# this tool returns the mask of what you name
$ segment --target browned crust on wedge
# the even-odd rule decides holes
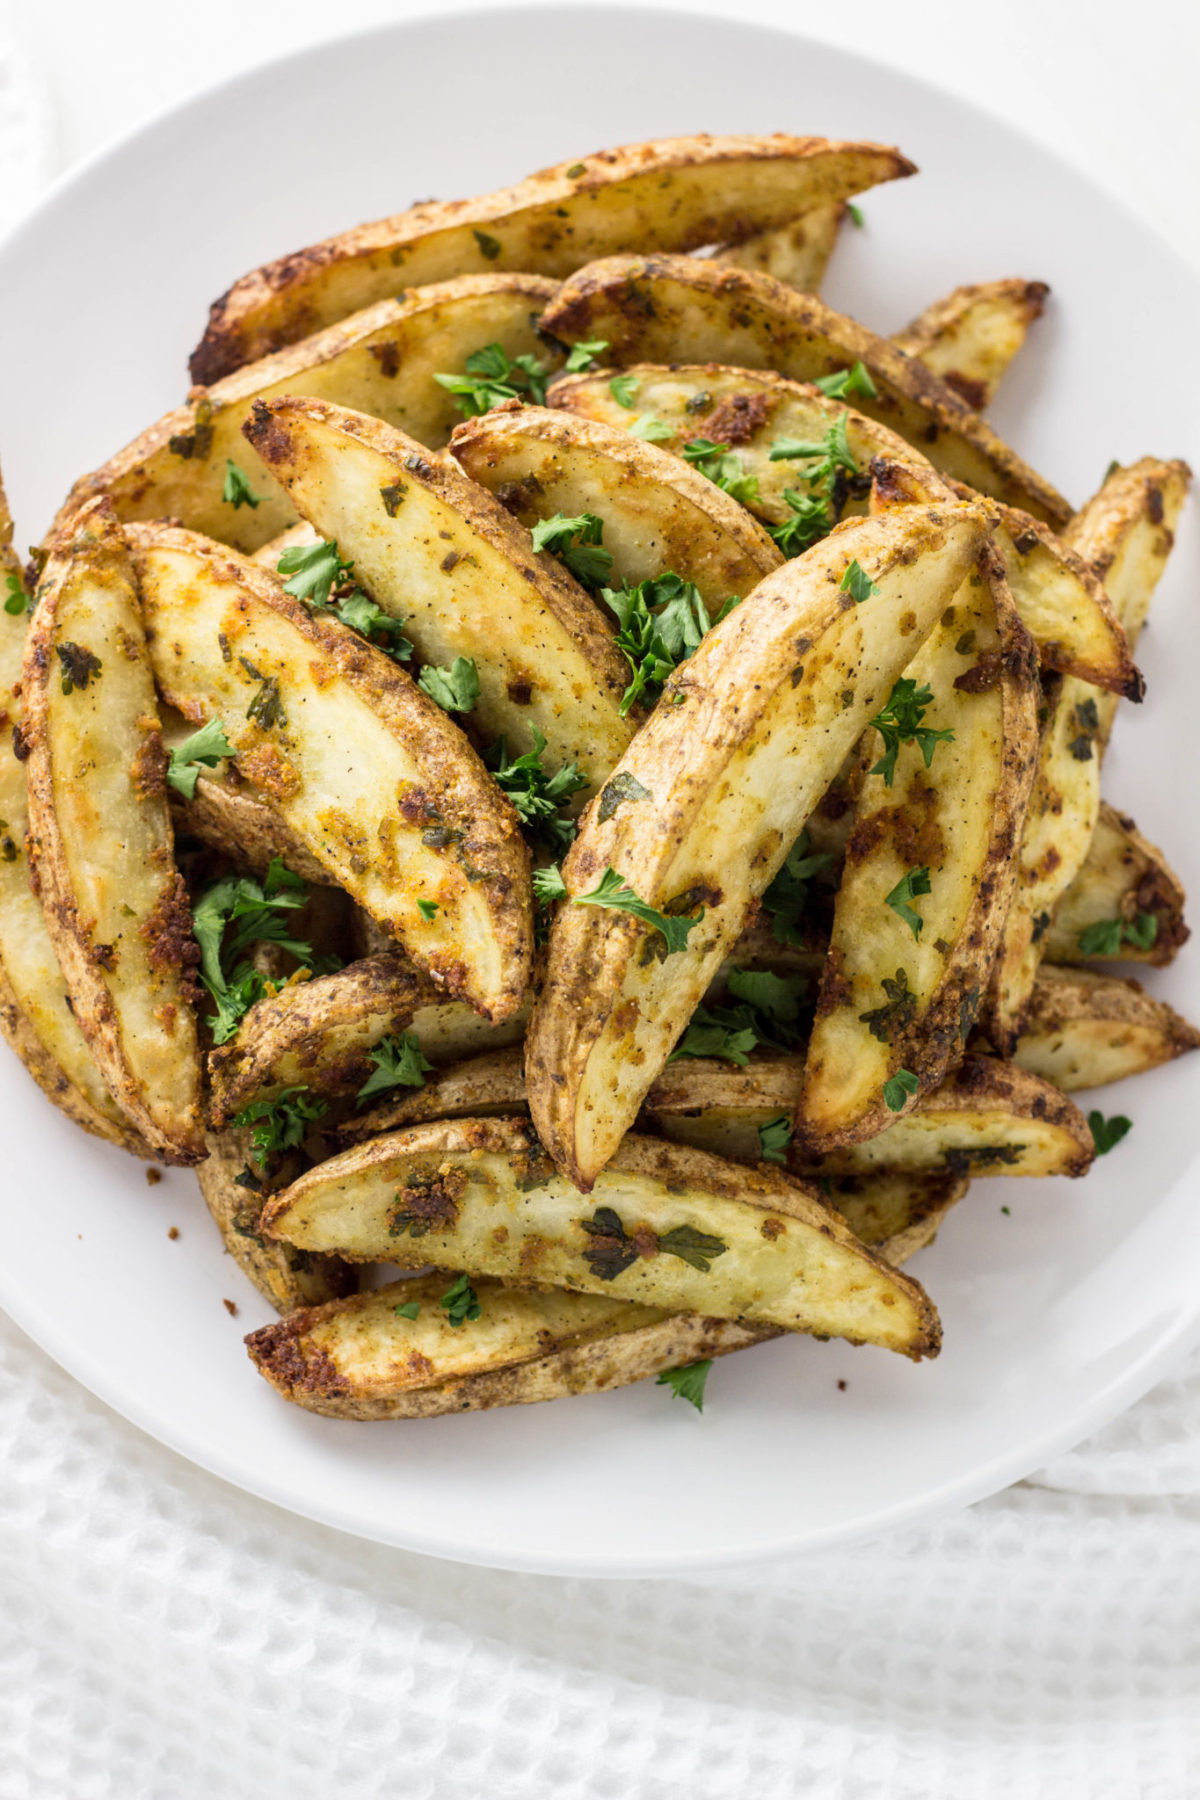
[[[206,1159],[197,1168],[197,1178],[206,1204],[226,1248],[243,1274],[281,1315],[300,1307],[315,1307],[351,1294],[357,1286],[357,1272],[337,1258],[305,1252],[261,1235],[261,1215],[269,1190],[277,1188],[288,1172],[285,1168],[272,1177],[264,1177],[250,1156],[250,1131],[209,1132]]]

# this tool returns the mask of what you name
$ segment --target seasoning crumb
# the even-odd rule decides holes
[[[167,1235],[170,1241],[174,1241],[179,1239],[180,1235],[179,1229],[172,1225],[169,1229]]]
[[[1001,1206],[1001,1213],[1007,1216],[1011,1216],[1011,1209],[1006,1205]]]
[[[237,1317],[238,1313],[238,1307],[235,1302],[225,1297],[223,1304],[231,1317]]]
[[[839,1379],[837,1383],[837,1387],[839,1391],[846,1391],[848,1385],[846,1379]]]
[[[148,1166],[145,1171],[145,1178],[148,1186],[153,1186],[158,1185],[163,1180],[163,1174],[162,1170],[154,1166]]]

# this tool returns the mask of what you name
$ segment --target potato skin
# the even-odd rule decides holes
[[[1146,993],[1137,981],[1092,969],[1043,966],[1039,971],[1015,1053],[1015,1063],[1068,1092],[1099,1087],[1155,1067],[1200,1047],[1200,1032],[1164,1002]]]
[[[280,1184],[279,1177],[260,1180],[250,1156],[250,1131],[210,1132],[207,1137],[207,1155],[196,1171],[203,1198],[229,1252],[242,1272],[279,1313],[287,1314],[300,1307],[317,1306],[353,1293],[357,1285],[357,1271],[332,1256],[312,1255],[264,1237],[259,1229],[262,1211],[269,1191]],[[238,1181],[238,1176],[251,1178],[251,1185]]]
[[[1102,800],[1085,860],[1062,897],[1041,942],[1045,961],[1052,963],[1107,961],[1137,962],[1159,967],[1170,964],[1191,935],[1184,917],[1186,897],[1183,885],[1161,850],[1139,831],[1134,820]],[[1087,954],[1080,948],[1079,935],[1089,924],[1119,918],[1133,926],[1144,914],[1152,917],[1157,925],[1153,942],[1146,948],[1124,941],[1115,957]]]
[[[980,413],[990,404],[1009,365],[1024,344],[1030,325],[1042,315],[1050,290],[1046,282],[1017,279],[1002,280],[961,286],[933,303],[892,340],[899,349],[920,362],[963,398],[966,404]]]
[[[469,273],[517,269],[557,278],[597,255],[650,244],[682,252],[720,241],[739,241],[756,231],[782,225],[810,206],[846,198],[876,183],[913,173],[913,165],[893,148],[777,134],[770,136],[695,136],[656,140],[605,151],[538,172],[514,188],[451,203],[428,202],[291,254],[246,275],[213,304],[204,337],[189,361],[192,381],[206,386],[240,366],[394,293],[398,282],[425,284]]]
[[[740,244],[719,246],[714,254],[716,260],[765,273],[804,292],[819,293],[821,282],[848,210],[846,201],[833,201],[809,208],[787,224],[746,237]]]

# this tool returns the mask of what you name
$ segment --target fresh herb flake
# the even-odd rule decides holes
[[[919,940],[924,924],[923,918],[911,904],[912,899],[932,893],[929,867],[917,867],[909,870],[885,898],[885,904],[892,908],[909,927],[915,940]]]
[[[610,865],[605,871],[597,887],[588,894],[572,896],[573,905],[591,905],[625,911],[652,927],[662,939],[667,957],[686,951],[690,932],[705,916],[704,907],[692,916],[681,916],[657,910],[639,897]]]
[[[903,1110],[908,1099],[919,1091],[920,1082],[917,1076],[908,1070],[902,1068],[886,1081],[883,1088],[884,1101],[890,1111],[899,1112]]]
[[[689,1402],[699,1413],[703,1411],[706,1382],[714,1360],[710,1358],[662,1372],[657,1376],[656,1385],[668,1386],[674,1396]]]
[[[425,1083],[425,1077],[434,1067],[425,1057],[416,1036],[409,1032],[384,1037],[370,1050],[370,1060],[374,1066],[373,1072],[356,1094],[356,1103],[360,1106],[369,1098],[397,1087],[421,1088]]]
[[[171,749],[166,778],[169,785],[188,799],[194,798],[198,779],[202,769],[215,767],[220,761],[234,754],[234,748],[227,740],[221,718],[214,718],[180,744]]]
[[[1088,1122],[1092,1135],[1095,1151],[1098,1156],[1105,1155],[1119,1143],[1132,1128],[1132,1121],[1126,1116],[1116,1115],[1106,1119],[1100,1110],[1092,1110],[1088,1116]]]

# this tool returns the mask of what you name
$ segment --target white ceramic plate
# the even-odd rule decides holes
[[[1133,1401],[1200,1333],[1200,1209],[1196,1206],[1198,1057],[1103,1095],[1105,1111],[1131,1113],[1135,1131],[1085,1182],[979,1182],[915,1269],[942,1309],[945,1352],[922,1367],[878,1351],[792,1339],[717,1364],[703,1418],[651,1383],[605,1397],[410,1425],[340,1425],[285,1406],[249,1368],[240,1340],[268,1311],[224,1255],[188,1173],[149,1189],[139,1165],[75,1132],[5,1053],[0,1059],[0,1302],[53,1356],[116,1409],[199,1464],[280,1505],[365,1536],[450,1558],[525,1570],[616,1575],[727,1565],[863,1536],[973,1500],[1025,1474]],[[827,291],[831,300],[887,332],[957,282],[1013,274],[1049,280],[1055,298],[994,409],[998,427],[1077,504],[1097,485],[1111,456],[1188,455],[1197,463],[1197,284],[1159,241],[1085,182],[996,122],[896,73],[790,36],[683,16],[601,10],[491,14],[453,20],[398,27],[301,55],[221,88],[153,125],[64,182],[0,254],[0,445],[22,536],[39,534],[69,483],[180,398],[208,300],[246,267],[419,197],[468,195],[601,145],[693,130],[793,130],[898,142],[925,172],[864,198],[865,228],[840,247]],[[1188,523],[1143,645],[1150,704],[1122,718],[1104,785],[1172,855],[1189,887],[1197,885],[1195,670],[1200,654],[1196,532]],[[1200,1015],[1198,960],[1187,953],[1152,986]]]

